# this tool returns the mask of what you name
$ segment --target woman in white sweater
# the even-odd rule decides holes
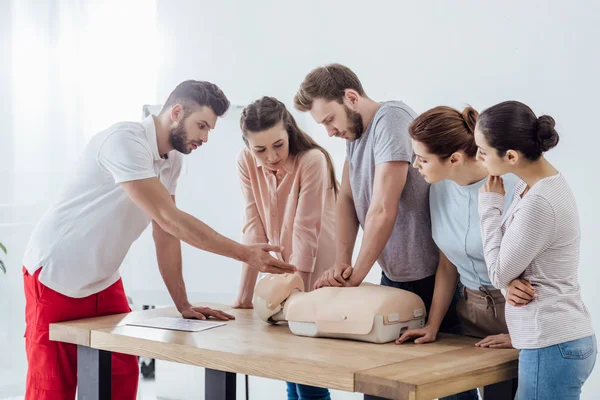
[[[489,181],[480,189],[479,210],[485,261],[493,286],[506,289],[513,279],[520,278],[529,281],[535,290],[535,299],[524,306],[506,305],[506,319],[513,346],[520,349],[518,400],[553,399],[579,399],[582,387],[594,367],[597,351],[597,345],[589,313],[581,298],[578,276],[580,245],[580,233],[579,218],[575,199],[563,175],[543,157],[543,153],[556,146],[559,140],[552,117],[543,115],[539,119],[527,105],[514,101],[507,101],[489,108],[481,114],[476,125],[475,138],[479,151],[478,155],[490,173]],[[515,187],[512,203],[503,219],[504,198],[505,194],[501,174],[513,173],[521,179]]]

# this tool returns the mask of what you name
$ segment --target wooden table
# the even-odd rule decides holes
[[[226,310],[237,317],[225,326],[194,333],[124,325],[127,323],[157,316],[179,316],[175,308],[165,308],[52,324],[49,339],[78,345],[78,391],[80,400],[110,399],[111,363],[111,352],[117,352],[198,366],[206,368],[206,400],[235,399],[236,373],[262,377],[365,394],[365,399],[385,398],[392,399],[431,399],[478,387],[485,387],[485,399],[511,399],[514,379],[517,375],[518,351],[476,348],[474,339],[442,334],[437,342],[425,345],[405,344],[375,344],[344,340],[299,337],[292,334],[286,325],[271,326],[258,319],[251,310],[229,310],[228,306],[209,304],[214,308]]]

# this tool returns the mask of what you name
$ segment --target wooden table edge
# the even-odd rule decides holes
[[[51,341],[55,341],[77,345],[91,347],[91,330],[79,327],[78,326],[66,323],[53,323],[49,325],[49,338]]]
[[[391,367],[404,368],[403,364],[412,360],[392,363],[355,372],[355,392],[392,399],[429,400],[450,395],[452,393],[445,393],[439,389],[441,385],[451,382],[461,387],[459,393],[473,388],[467,381],[476,377],[479,381],[477,388],[507,381],[518,377],[518,358],[496,365],[483,367],[460,376],[443,377],[420,384],[412,382],[405,382],[384,377],[378,376],[377,371],[382,369]],[[429,357],[435,357],[435,354]],[[462,381],[466,382],[461,385]]]
[[[90,347],[95,349],[146,357],[214,370],[248,375],[284,381],[291,381],[292,377],[281,376],[267,368],[256,367],[252,369],[251,364],[270,364],[282,361],[274,356],[270,357],[264,356],[258,357],[254,356],[237,354],[235,363],[230,362],[226,363],[218,362],[228,355],[233,356],[233,354],[223,351],[199,348],[190,348],[181,344],[156,342],[152,340],[140,338],[133,338],[110,332],[111,328],[91,330]],[[355,371],[349,369],[340,373],[339,379],[328,384],[329,388],[343,391],[352,392],[354,388],[354,377]],[[178,356],[166,355],[160,351],[160,347],[180,347],[188,351],[180,352],[186,356]],[[120,336],[124,339],[119,342],[124,344],[123,349],[118,345],[106,344],[106,339],[112,336]],[[146,342],[150,346],[140,346],[143,350],[133,350],[134,346],[126,344],[131,340]],[[301,377],[296,377],[297,383],[315,386],[316,384]],[[327,370],[329,366],[324,366],[320,369]],[[300,370],[306,367],[298,366]],[[258,358],[261,362],[255,362]]]

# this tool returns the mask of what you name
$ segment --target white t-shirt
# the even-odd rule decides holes
[[[128,122],[119,123],[96,135],[90,140],[77,164],[73,166],[73,172],[59,192],[57,198],[41,218],[33,232],[24,255],[23,264],[31,275],[42,266],[39,282],[66,296],[79,298],[100,292],[117,281],[120,276],[118,270],[130,247],[150,223],[151,218],[132,202],[120,185],[121,182],[157,177],[173,196],[182,165],[182,154],[176,151],[169,152],[166,159],[162,158],[158,151],[156,132],[153,116],[149,116],[140,123]]]

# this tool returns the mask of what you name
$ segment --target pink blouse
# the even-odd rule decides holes
[[[261,165],[246,147],[238,156],[238,165],[242,191],[245,201],[245,217],[242,242],[246,244],[266,243],[284,247],[282,254],[276,254],[279,258],[297,267],[299,271],[312,273],[309,285],[310,289],[324,271],[333,266],[335,259],[335,194],[331,184],[325,155],[319,150],[313,149],[296,156],[290,155],[284,164],[276,173]]]

